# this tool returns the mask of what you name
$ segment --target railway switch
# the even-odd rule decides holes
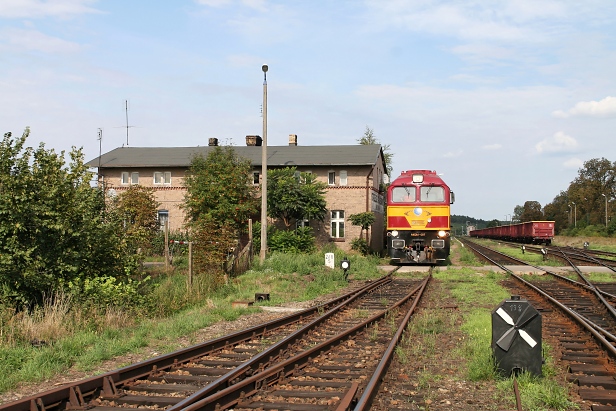
[[[502,374],[506,376],[515,375],[523,371],[536,375],[541,375],[543,362],[542,353],[542,321],[541,314],[526,300],[522,299],[518,296],[514,296],[504,301],[492,311],[492,348],[498,370]]]

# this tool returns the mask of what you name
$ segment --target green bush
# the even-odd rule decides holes
[[[351,249],[359,252],[363,255],[366,256],[370,253],[370,249],[368,243],[365,239],[361,238],[356,238],[351,241]]]
[[[270,251],[276,251],[292,253],[308,253],[312,252],[316,249],[314,236],[310,227],[301,227],[294,231],[273,230],[269,236],[268,234],[268,247]]]
[[[75,301],[85,307],[90,306],[99,308],[116,307],[127,309],[141,309],[147,306],[148,298],[144,290],[150,282],[149,276],[142,280],[135,280],[129,279],[121,281],[114,277],[105,276],[93,278],[77,279],[67,284],[68,291]]]

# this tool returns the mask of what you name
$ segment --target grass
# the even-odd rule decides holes
[[[496,373],[491,347],[491,310],[497,306],[503,300],[510,297],[508,291],[499,285],[499,280],[506,276],[492,272],[485,274],[477,273],[473,270],[468,268],[436,273],[435,278],[441,279],[451,294],[458,302],[463,318],[461,329],[466,335],[465,341],[454,354],[466,358],[467,378],[472,381],[493,380],[497,382],[500,394],[508,398],[513,391],[511,379],[504,379]],[[549,347],[544,343],[544,356],[547,361],[543,368],[544,377],[534,377],[523,373],[518,380],[524,409],[533,410],[567,410],[574,409],[576,405],[567,399],[567,388],[563,386],[554,378],[556,374],[553,365],[553,361],[549,354]]]
[[[312,255],[293,255],[275,254],[243,275],[233,278],[216,292],[208,292],[205,286],[201,288],[197,277],[193,291],[187,289],[184,275],[161,278],[157,290],[161,306],[165,306],[156,318],[125,318],[121,312],[99,313],[108,316],[109,320],[98,319],[96,326],[80,327],[77,320],[67,318],[68,313],[61,307],[35,318],[14,318],[0,313],[0,392],[11,390],[20,382],[38,382],[52,378],[71,369],[95,374],[104,361],[129,353],[168,352],[181,347],[178,338],[194,341],[198,330],[220,321],[229,321],[254,311],[258,308],[232,309],[230,302],[237,300],[253,300],[255,292],[270,293],[270,299],[256,305],[273,305],[293,301],[304,301],[339,289],[347,285],[342,276],[342,270],[325,268],[323,252]],[[471,268],[449,268],[437,270],[434,277],[442,282],[459,306],[459,311],[433,310],[414,316],[408,335],[422,336],[419,340],[413,340],[409,350],[395,350],[400,361],[413,362],[413,353],[431,354],[439,361],[438,336],[461,323],[465,337],[457,350],[450,353],[466,360],[459,362],[469,380],[498,380],[501,395],[511,395],[507,381],[495,375],[490,348],[491,333],[490,312],[502,300],[510,296],[498,283],[505,275],[492,272],[478,272]],[[545,377],[527,381],[519,379],[525,404],[539,404],[525,409],[546,409],[550,406],[566,400],[566,391],[544,372]],[[11,327],[18,329],[23,321],[33,321],[28,337],[43,337],[42,331],[64,323],[74,323],[63,333],[51,335],[49,343],[36,348],[24,342],[23,336],[8,341],[8,321],[13,321]],[[382,261],[376,258],[348,255],[351,262],[350,278],[360,280],[376,278],[383,274],[376,268]],[[442,376],[424,370],[418,377],[420,385],[428,387]],[[480,265],[468,250],[458,246],[459,257],[470,265]],[[46,321],[47,315],[57,315],[50,326]],[[337,251],[336,261],[347,255]],[[377,338],[378,327],[370,331]],[[553,409],[570,409],[557,405]],[[188,303],[188,308],[177,309]],[[365,315],[358,310],[357,316]]]
[[[256,264],[254,269],[241,276],[233,278],[215,292],[208,290],[211,284],[205,276],[196,276],[191,290],[187,289],[186,278],[182,273],[157,278],[154,299],[158,303],[153,317],[131,316],[116,309],[83,312],[66,297],[53,299],[41,309],[30,314],[13,315],[9,310],[0,310],[0,394],[13,389],[21,382],[41,382],[71,369],[88,374],[96,373],[104,361],[130,353],[157,352],[167,352],[180,348],[179,338],[193,341],[197,331],[220,321],[233,321],[242,315],[257,312],[258,308],[231,308],[231,302],[239,300],[253,300],[256,292],[270,293],[271,300],[254,305],[273,305],[293,301],[306,301],[342,288],[348,284],[343,278],[342,270],[325,268],[323,252],[309,255],[292,255],[274,254],[261,265]],[[350,278],[362,279],[375,278],[382,275],[377,268],[376,259],[347,255],[351,262]],[[30,344],[32,340],[45,341],[36,347]],[[340,261],[344,255],[337,251],[335,261]]]

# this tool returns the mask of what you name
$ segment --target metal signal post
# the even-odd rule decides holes
[[[261,237],[260,260],[263,263],[266,257],[267,245],[267,85],[266,74],[268,70],[268,66],[263,64],[262,69],[264,74],[263,91],[263,128],[262,151],[262,181],[261,204]]]

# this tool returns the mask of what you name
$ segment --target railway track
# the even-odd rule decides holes
[[[266,408],[284,403],[286,409],[333,409],[349,409],[353,407],[367,407],[380,381],[379,373],[384,372],[398,340],[431,275],[421,280],[395,279],[388,275],[320,306],[186,349],[17,401],[0,406],[0,411],[48,411],[75,409],[109,411],[125,408],[151,408],[171,410],[241,409]]]
[[[583,400],[591,402],[593,411],[616,411],[616,308],[616,296],[604,290],[608,286],[601,284],[594,284],[587,279],[575,264],[569,253],[562,251],[563,258],[568,261],[579,277],[579,281],[569,279],[549,270],[541,269],[550,277],[546,279],[537,277],[523,278],[495,261],[490,261],[510,274],[510,278],[504,283],[513,293],[524,297],[539,311],[544,314],[544,327],[551,342],[560,354],[558,360],[565,364],[569,372],[567,380],[578,385],[578,393]],[[466,246],[475,247],[473,243],[467,242]],[[611,283],[610,292],[616,288]],[[484,254],[484,258],[491,260],[488,255]],[[478,247],[476,253],[483,254]],[[518,264],[525,263],[518,260]]]

